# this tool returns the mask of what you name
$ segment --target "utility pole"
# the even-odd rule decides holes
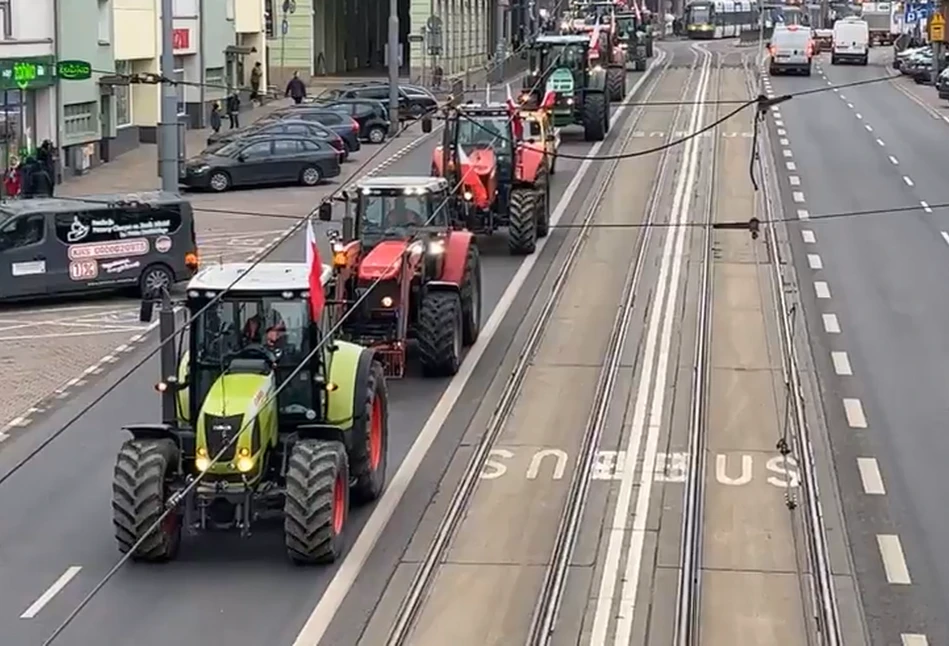
[[[178,163],[178,124],[177,93],[176,86],[170,82],[174,75],[173,32],[173,0],[161,0],[161,17],[162,51],[160,65],[160,73],[163,80],[161,84],[161,106],[158,143],[159,169],[162,190],[177,193],[179,184]]]
[[[389,88],[389,105],[390,135],[395,136],[399,130],[399,27],[398,0],[389,0],[388,37],[388,66]]]
[[[933,49],[932,70],[932,82],[935,87],[942,69],[942,58],[944,54],[945,28],[945,17],[943,0],[938,0],[932,14],[929,19],[928,24],[929,36]]]

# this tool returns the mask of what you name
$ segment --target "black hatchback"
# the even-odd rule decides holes
[[[261,124],[290,119],[312,122],[322,124],[340,136],[343,140],[349,152],[360,151],[361,145],[359,134],[360,126],[352,117],[342,114],[338,111],[329,109],[319,106],[315,107],[311,105],[298,105],[276,110],[257,122]]]
[[[237,139],[213,151],[204,153],[187,161],[181,170],[180,183],[189,188],[206,189],[221,192],[233,187],[298,182],[306,186],[315,186],[325,179],[339,176],[341,171],[338,151],[324,141],[291,135],[261,135]]]
[[[344,162],[348,156],[348,151],[342,138],[331,129],[319,123],[308,121],[287,119],[279,121],[267,122],[256,122],[244,128],[223,133],[215,133],[210,135],[207,140],[208,148],[205,152],[210,153],[224,145],[237,139],[252,136],[279,134],[286,134],[324,141],[339,151]]]
[[[387,110],[384,104],[380,101],[368,99],[330,99],[320,98],[307,103],[315,107],[323,107],[334,110],[351,117],[360,125],[359,135],[362,140],[375,144],[383,143],[388,135],[390,124]]]

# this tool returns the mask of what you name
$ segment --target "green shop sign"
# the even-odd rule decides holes
[[[16,59],[0,59],[0,90],[18,89],[22,90],[43,87],[49,87],[55,83],[55,60],[52,56]]]
[[[56,76],[63,80],[74,81],[78,81],[90,79],[92,75],[92,68],[90,63],[86,61],[76,60],[59,61],[56,65]]]

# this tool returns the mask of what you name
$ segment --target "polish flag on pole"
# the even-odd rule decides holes
[[[516,141],[520,141],[523,136],[523,126],[518,111],[518,107],[513,97],[510,85],[508,84],[506,88],[507,95],[506,102],[512,125],[514,137]]]
[[[325,304],[325,295],[322,280],[323,269],[315,233],[312,224],[312,220],[308,220],[306,236],[306,262],[309,266],[309,296],[312,320],[316,321],[320,320]]]

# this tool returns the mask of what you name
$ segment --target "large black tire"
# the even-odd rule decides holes
[[[451,376],[457,373],[461,363],[463,342],[463,324],[462,303],[460,293],[452,291],[437,291],[426,294],[420,308],[417,332],[419,357],[424,376],[430,377]]]
[[[647,64],[646,60],[642,59],[635,59],[635,71],[641,72],[646,70]]]
[[[538,239],[546,237],[549,232],[550,206],[550,181],[548,177],[544,176],[538,179],[538,187],[537,194],[535,198],[537,204],[536,213],[536,235]]]
[[[509,252],[513,255],[529,255],[535,251],[537,234],[536,225],[536,193],[532,190],[521,188],[516,188],[511,191],[509,201],[508,226],[508,240]]]
[[[467,254],[465,271],[460,288],[462,312],[463,345],[467,347],[475,343],[480,333],[482,310],[482,289],[480,255],[473,236]]]
[[[654,55],[654,41],[650,38],[645,42],[646,56],[648,58],[652,58]]]
[[[132,560],[150,562],[162,562],[172,560],[177,556],[181,540],[181,514],[176,510],[169,514],[151,534],[147,533],[166,510],[166,502],[168,498],[167,480],[177,465],[178,459],[177,448],[171,440],[145,440],[133,439],[125,441],[119,451],[114,469],[112,509],[115,534],[121,553],[132,553]],[[133,550],[134,545],[144,537],[141,544]]]
[[[582,121],[584,129],[584,139],[587,141],[602,141],[606,136],[608,120],[608,106],[605,95],[601,93],[588,93],[585,98],[582,110]]]
[[[622,101],[625,95],[625,71],[621,68],[611,67],[607,69],[606,84],[610,102],[618,102]]]
[[[362,407],[362,414],[357,417],[351,430],[353,443],[349,458],[350,470],[353,481],[350,493],[355,504],[366,504],[379,498],[385,487],[386,481],[388,438],[388,393],[382,365],[372,360],[362,394],[362,399],[355,404]]]
[[[284,508],[284,524],[285,542],[289,558],[297,564],[331,563],[341,556],[345,547],[343,535],[348,517],[349,497],[349,471],[345,447],[341,443],[316,440],[300,440],[292,447],[287,466]]]

